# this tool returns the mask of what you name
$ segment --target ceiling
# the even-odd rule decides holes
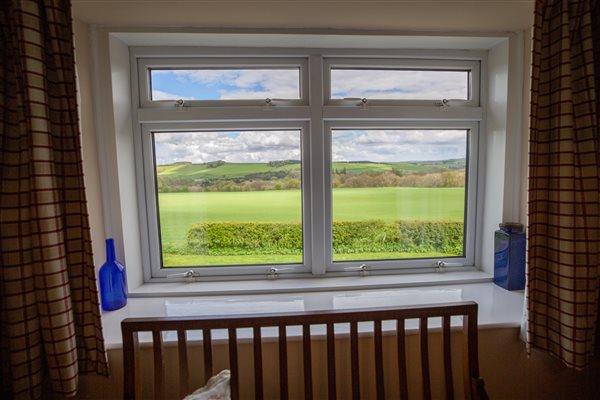
[[[344,30],[375,30],[413,32],[502,32],[529,29],[532,25],[534,0],[465,0],[461,1],[447,0],[291,0],[72,0],[73,14],[75,19],[91,24],[127,27],[219,28],[329,29]]]

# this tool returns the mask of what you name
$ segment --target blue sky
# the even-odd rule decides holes
[[[152,100],[172,100],[181,99],[208,100],[231,99],[258,99],[273,98],[296,99],[300,98],[300,76],[299,69],[287,68],[289,69],[259,69],[183,70],[151,70],[152,90]]]

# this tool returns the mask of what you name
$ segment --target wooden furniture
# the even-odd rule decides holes
[[[153,345],[154,398],[165,398],[165,393],[162,331],[175,331],[177,335],[177,350],[179,362],[179,394],[170,393],[168,398],[182,398],[196,388],[188,388],[190,373],[187,348],[190,343],[186,337],[186,330],[202,330],[204,376],[205,382],[217,371],[213,370],[213,336],[211,332],[217,329],[225,329],[228,333],[228,343],[232,399],[239,399],[239,375],[247,372],[239,369],[238,350],[238,328],[252,328],[252,333],[255,399],[264,399],[263,374],[263,363],[261,327],[274,327],[278,328],[278,357],[279,399],[289,399],[288,372],[287,326],[301,326],[301,339],[304,379],[304,399],[313,399],[311,336],[311,326],[325,325],[328,399],[336,399],[336,350],[336,339],[340,334],[335,331],[334,324],[345,324],[349,326],[351,372],[350,376],[352,399],[361,399],[360,375],[361,367],[367,368],[359,363],[359,322],[372,321],[374,327],[372,332],[376,395],[378,399],[385,399],[384,364],[384,353],[387,357],[392,350],[398,361],[398,371],[397,382],[401,399],[408,399],[407,355],[405,321],[412,319],[418,320],[422,391],[422,398],[431,399],[431,380],[428,318],[442,317],[441,331],[445,393],[446,399],[453,399],[455,394],[451,361],[451,316],[463,316],[463,358],[464,364],[463,377],[465,397],[469,399],[487,399],[483,382],[479,375],[477,327],[477,304],[472,302],[403,307],[251,315],[194,317],[129,318],[122,321],[124,373],[124,399],[140,398],[141,385],[140,362],[136,363],[139,354],[138,332],[151,332]],[[384,349],[382,337],[395,334],[395,344],[392,349]],[[382,330],[382,321],[393,321],[394,331]]]

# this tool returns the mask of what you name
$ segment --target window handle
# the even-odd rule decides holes
[[[277,268],[273,267],[268,270],[267,277],[268,279],[273,280],[278,278],[280,272],[289,270],[293,270],[295,268],[290,267],[284,268]]]
[[[183,278],[187,281],[193,281],[201,276],[200,273],[193,270],[188,270],[188,271],[181,273],[168,274],[165,278],[178,278],[182,277]]]
[[[464,265],[461,263],[452,263],[439,260],[435,265],[437,272],[445,272],[445,271],[447,267],[461,267]]]
[[[367,264],[361,264],[360,266],[356,267],[347,267],[343,269],[346,271],[358,271],[360,276],[363,277],[367,276],[369,273],[368,267]]]

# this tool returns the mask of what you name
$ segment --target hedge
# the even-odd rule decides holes
[[[380,220],[369,220],[367,221],[337,221],[333,223],[333,245],[334,253],[343,254],[369,252],[403,252],[424,253],[437,252],[447,254],[461,254],[463,247],[463,226],[462,222],[438,221],[403,221],[387,222]],[[299,254],[302,250],[302,227],[300,223],[252,222],[208,222],[192,225],[187,234],[187,248],[182,250],[189,254],[220,255],[264,254]]]

